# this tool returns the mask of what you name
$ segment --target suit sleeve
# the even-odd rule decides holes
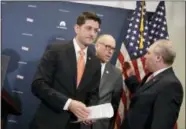
[[[120,72],[118,79],[117,79],[114,87],[115,87],[114,91],[112,95],[112,105],[114,109],[115,114],[116,113],[118,109],[121,96],[122,92],[123,82],[122,74]]]
[[[182,103],[183,93],[181,86],[179,83],[173,83],[171,84],[166,86],[162,92],[158,94],[157,99],[156,97],[155,103],[153,107],[153,117],[152,122],[151,129],[172,129],[174,126],[178,117],[181,104]]]
[[[123,81],[122,74],[120,71],[119,75],[118,79],[117,79],[115,84],[114,87],[115,87],[114,91],[112,95],[112,100],[111,101],[114,111],[114,116],[112,119],[111,117],[109,129],[114,129],[114,126],[116,118],[119,105],[122,93],[123,89],[122,91],[123,85]]]
[[[99,98],[99,89],[101,74],[101,66],[99,66],[99,68],[95,74],[92,78],[91,85],[93,85],[93,87],[94,87],[92,91],[88,93],[88,96],[86,102],[87,105],[97,105]]]
[[[125,83],[127,87],[131,93],[131,94],[135,93],[140,83],[139,82],[136,76],[132,76],[130,77],[126,79],[125,78]]]
[[[65,104],[68,98],[64,95],[53,88],[53,82],[55,74],[55,72],[57,69],[57,52],[53,50],[50,48],[48,48],[45,52],[42,58],[43,59],[41,59],[32,83],[32,93],[36,96],[44,103],[48,106],[52,108],[54,110],[58,112],[62,111]]]

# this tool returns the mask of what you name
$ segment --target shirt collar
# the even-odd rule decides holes
[[[76,54],[80,54],[78,53],[81,49],[80,46],[78,44],[76,39],[74,37],[73,42]],[[88,47],[84,48],[86,49],[83,49],[84,54],[87,55],[87,51]]]
[[[153,76],[155,76],[166,70],[172,66],[170,66],[165,68],[164,68],[157,71],[153,73]]]
[[[105,66],[107,64],[105,63],[101,63],[102,66]]]

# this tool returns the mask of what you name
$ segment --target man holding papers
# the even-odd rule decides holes
[[[96,120],[91,126],[83,126],[82,129],[87,129],[91,127],[92,125],[92,129],[113,129],[114,127],[114,121],[118,107],[122,90],[123,81],[122,76],[122,74],[119,69],[118,69],[113,65],[110,63],[109,62],[115,50],[116,45],[115,40],[111,35],[104,34],[104,35],[99,36],[96,42],[95,49],[96,47],[96,53],[97,57],[101,60],[101,80],[99,88],[99,100],[98,104],[111,103],[114,110],[114,117],[105,119]],[[105,113],[107,113],[108,112],[106,108],[104,112]]]
[[[100,62],[95,55],[88,47],[96,38],[100,28],[101,20],[95,13],[91,12],[83,12],[77,19],[76,23],[74,28],[76,35],[71,41],[60,41],[56,43],[52,43],[44,53],[37,70],[33,80],[32,87],[32,93],[41,100],[41,103],[36,111],[35,115],[30,125],[30,129],[79,129],[81,124],[74,124],[70,122],[74,121],[78,119],[82,119],[87,118],[89,112],[86,106],[97,102],[100,79],[100,75],[101,69]]]

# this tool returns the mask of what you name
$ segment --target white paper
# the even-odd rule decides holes
[[[76,123],[81,122],[87,120],[94,120],[105,119],[113,117],[114,113],[113,107],[112,107],[111,103],[104,103],[106,104],[95,105],[97,106],[92,106],[88,107],[88,108],[90,112],[90,113],[87,119],[83,120],[74,121],[73,123]]]

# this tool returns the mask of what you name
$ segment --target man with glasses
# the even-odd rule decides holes
[[[100,59],[101,63],[101,79],[99,89],[99,99],[98,104],[111,103],[114,109],[114,117],[110,119],[98,120],[94,122],[93,123],[91,126],[83,126],[82,129],[87,129],[91,127],[92,125],[92,129],[114,129],[114,121],[116,116],[119,103],[121,95],[123,82],[122,75],[121,71],[109,62],[111,59],[115,51],[116,45],[115,39],[110,35],[106,34],[102,34],[104,35],[99,36],[97,40],[95,45],[96,51],[96,56]]]
[[[100,62],[95,55],[87,46],[91,44],[96,38],[100,28],[101,23],[101,19],[94,13],[90,12],[84,12],[78,17],[74,28],[76,35],[71,41],[63,41],[56,43],[51,44],[45,52],[41,60],[33,80],[32,87],[32,91],[34,95],[38,97],[41,101],[41,103],[35,114],[34,118],[31,123],[30,129],[80,129],[80,124],[74,124],[71,122],[80,119],[86,119],[89,114],[88,108],[85,106],[88,105],[95,104],[98,98],[98,94],[100,79],[101,69]]]

